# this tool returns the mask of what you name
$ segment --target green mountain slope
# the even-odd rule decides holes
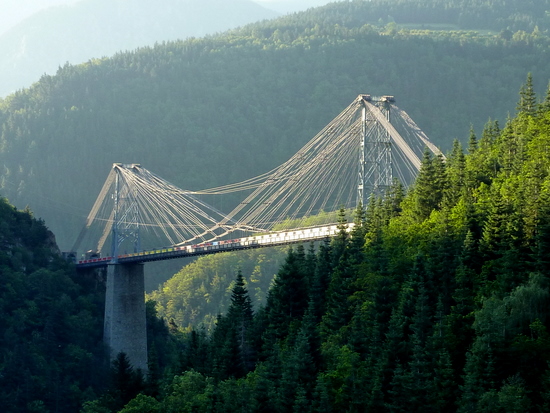
[[[473,32],[407,30],[391,24],[379,27],[366,24],[374,6],[383,6],[383,2],[350,2],[332,5],[211,37],[163,44],[119,54],[109,59],[96,59],[77,66],[66,65],[54,76],[44,76],[32,88],[16,93],[0,102],[0,191],[19,207],[30,206],[55,232],[62,250],[70,249],[113,162],[138,163],[184,189],[200,189],[239,181],[267,171],[286,160],[361,93],[396,95],[398,103],[443,150],[449,150],[453,138],[466,139],[470,122],[478,131],[491,115],[502,119],[515,110],[516,92],[528,71],[534,74],[542,91],[549,62],[547,37],[540,32],[482,36]],[[524,13],[534,16],[528,3]],[[165,281],[167,274],[152,283]]]
[[[434,25],[445,28],[453,27],[465,30],[473,29],[478,30],[490,30],[495,32],[508,31],[515,32],[519,30],[531,32],[537,25],[540,31],[547,31],[550,27],[550,2],[546,0],[372,0],[368,1],[352,1],[347,3],[346,7],[347,11],[338,15],[344,17],[350,22],[355,21],[357,25],[366,21],[370,23],[385,23],[394,22],[398,24]],[[324,17],[330,19],[336,9],[342,10],[343,5],[333,4],[326,8],[315,10],[316,18]]]
[[[0,404],[5,412],[56,411],[77,411],[84,400],[90,399],[103,390],[108,371],[102,346],[103,290],[97,287],[95,281],[76,277],[74,270],[61,258],[52,233],[48,231],[43,222],[33,218],[30,211],[18,211],[4,199],[0,199],[0,330],[2,334],[0,341]]]
[[[225,312],[228,308],[234,276],[240,269],[245,275],[249,288],[253,305],[258,307],[265,302],[265,298],[274,276],[284,260],[286,249],[282,248],[268,248],[270,249],[252,250],[220,254],[197,259],[195,262],[184,267],[169,280],[146,297],[156,302],[158,315],[168,320],[172,320],[179,326],[186,327],[202,325],[206,327],[212,327],[218,314]]]
[[[312,255],[299,248],[289,252],[274,281],[264,307],[255,311],[251,309],[250,290],[242,274],[237,272],[228,309],[209,336],[193,331],[182,337],[180,362],[156,399],[142,395],[129,402],[121,413],[153,411],[242,412],[475,412],[546,412],[550,403],[550,286],[549,282],[550,200],[550,92],[539,106],[529,77],[521,92],[518,117],[510,118],[502,128],[490,121],[479,138],[471,134],[466,153],[457,141],[446,161],[426,151],[415,185],[399,203],[395,196],[372,201],[365,212],[358,210],[351,235],[343,229],[331,244]]]
[[[380,33],[373,27],[352,28],[308,22],[295,17],[300,24],[274,23],[253,26],[221,36],[160,45],[77,66],[65,66],[54,76],[45,76],[32,88],[9,97],[1,103],[0,159],[2,166],[0,181],[3,193],[17,205],[32,205],[38,215],[45,218],[56,234],[63,249],[69,248],[81,222],[94,201],[113,162],[137,162],[182,188],[199,189],[241,180],[266,171],[283,162],[360,93],[395,94],[399,105],[406,110],[437,144],[447,150],[453,138],[466,138],[468,131],[462,120],[467,118],[478,128],[494,113],[505,114],[514,110],[515,93],[509,93],[509,85],[519,85],[527,72],[540,73],[547,67],[546,38],[527,36],[510,41],[496,37],[480,38],[474,35],[460,33],[437,36],[407,32]]]

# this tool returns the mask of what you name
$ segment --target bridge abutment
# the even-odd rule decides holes
[[[147,369],[147,345],[144,279],[144,264],[109,264],[107,270],[106,295],[104,327],[104,342],[110,349],[110,357],[114,360],[119,352],[125,352],[134,369],[140,369],[145,373]]]

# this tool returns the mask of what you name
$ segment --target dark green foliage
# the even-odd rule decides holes
[[[285,262],[282,266],[274,280],[273,285],[270,290],[266,307],[269,325],[269,329],[273,332],[275,340],[284,340],[290,332],[293,320],[302,318],[308,306],[309,285],[313,274],[307,273],[304,250],[303,246],[298,246],[296,250],[290,249]]]
[[[219,316],[216,326],[213,332],[210,344],[210,350],[211,364],[216,378],[222,380],[230,377],[241,378],[253,369],[258,354],[254,347],[253,326],[253,312],[250,298],[242,275],[239,270],[232,292],[231,302],[226,316]]]
[[[4,412],[51,411],[77,411],[83,402],[104,390],[108,371],[102,344],[103,292],[98,286],[93,276],[76,275],[73,267],[61,259],[54,238],[42,221],[34,219],[30,210],[17,211],[4,199],[0,199],[0,313],[0,328],[2,332],[0,340],[0,403]]]
[[[142,373],[139,371],[134,371],[125,353],[121,352],[117,356],[113,361],[111,369],[112,387],[110,393],[111,399],[109,407],[114,411],[118,411],[139,393],[143,390],[144,386]]]
[[[414,191],[415,196],[414,200],[416,204],[415,209],[415,214],[418,219],[423,220],[429,217],[430,213],[434,210],[440,209],[446,187],[446,173],[444,163],[440,157],[434,157],[429,149],[426,147],[423,157],[419,174],[415,182]]]
[[[353,230],[347,232],[345,211],[339,211],[340,232],[332,241],[306,253],[303,247],[290,250],[271,288],[266,305],[253,315],[241,273],[234,284],[230,308],[208,338],[192,332],[183,353],[196,354],[201,340],[208,340],[210,362],[197,367],[188,355],[184,375],[175,377],[161,392],[160,407],[171,408],[176,404],[193,406],[197,411],[328,412],[449,412],[528,412],[545,411],[550,404],[550,333],[550,283],[548,279],[548,241],[549,155],[540,149],[550,144],[549,114],[540,110],[528,116],[518,115],[502,131],[494,121],[488,123],[479,142],[471,134],[469,154],[465,155],[457,142],[445,162],[426,153],[419,178],[410,192],[404,195],[397,185],[384,199],[372,198],[366,210],[357,208]],[[243,371],[244,344],[258,352]],[[502,156],[511,149],[510,139],[524,147],[507,160]],[[234,332],[253,331],[251,339]],[[250,401],[245,406],[237,397]]]
[[[396,182],[386,196],[356,210],[353,230],[347,232],[345,211],[339,211],[340,234],[331,242],[307,251],[301,246],[290,250],[278,271],[264,306],[258,306],[271,278],[260,265],[238,266],[232,258],[221,276],[205,259],[194,264],[207,275],[165,285],[168,295],[156,294],[159,314],[173,318],[166,326],[155,318],[153,304],[148,305],[150,368],[145,384],[120,355],[115,364],[113,387],[97,401],[87,403],[83,412],[118,410],[138,391],[144,391],[127,405],[124,411],[265,412],[461,411],[546,411],[550,403],[550,299],[549,282],[550,116],[547,99],[538,105],[530,75],[520,94],[519,113],[501,129],[497,121],[489,121],[478,139],[471,129],[466,156],[457,141],[446,159],[425,153],[419,178],[408,193]],[[388,23],[388,10],[408,9],[413,20],[432,7],[436,0],[381,2],[346,2],[317,11],[247,27],[226,36],[168,44],[76,67],[66,65],[55,78],[46,76],[30,90],[15,94],[2,102],[0,149],[4,166],[2,186],[15,182],[17,197],[40,192],[42,182],[27,182],[33,174],[54,181],[48,169],[63,174],[62,162],[74,167],[74,157],[61,150],[72,141],[93,142],[95,152],[141,156],[142,143],[170,147],[170,157],[149,150],[146,159],[158,164],[161,176],[166,165],[185,164],[189,186],[204,186],[220,177],[237,180],[252,169],[264,170],[296,149],[298,131],[308,137],[325,124],[321,120],[327,113],[337,113],[357,84],[402,87],[406,98],[444,89],[455,106],[433,105],[442,92],[435,92],[428,111],[441,124],[441,112],[472,114],[507,100],[485,94],[471,78],[480,77],[484,86],[495,91],[525,75],[514,59],[545,67],[548,39],[537,30],[511,32],[544,21],[547,2],[524,1],[527,18],[517,16],[518,2],[448,2],[444,12],[436,7],[429,14],[452,24],[475,25],[497,14],[496,25],[509,24],[510,32],[488,37],[471,34],[414,32],[391,24],[381,29],[365,25],[367,12],[386,10],[380,17]],[[101,367],[99,299],[84,279],[75,279],[70,269],[56,258],[43,223],[1,201],[0,210],[1,331],[0,402],[7,412],[65,409],[74,412],[84,400],[96,398],[106,377]],[[253,154],[255,167],[239,160],[205,175],[193,161],[206,157],[216,166],[229,156],[216,143],[215,137]],[[89,198],[99,167],[90,156],[80,167],[93,172],[81,183],[68,188],[84,187]],[[210,332],[191,326],[196,320],[223,310]],[[205,300],[211,306],[195,320],[183,314],[182,305],[203,310]],[[421,59],[428,71],[411,70],[411,56]],[[279,95],[288,76],[297,87]],[[242,269],[232,287],[226,279],[237,267]],[[268,148],[256,136],[278,136]],[[243,100],[230,111],[219,101]],[[214,85],[216,93],[204,93],[200,83]],[[200,152],[207,136],[213,153]],[[19,161],[28,155],[36,171]],[[140,111],[121,104],[140,101]],[[471,71],[461,56],[477,62]],[[46,154],[50,144],[56,156],[30,156]],[[109,147],[126,136],[123,147]],[[250,88],[241,75],[256,81]],[[213,122],[210,108],[219,107]],[[337,79],[338,89],[325,79]],[[104,123],[111,134],[100,133]],[[205,133],[198,122],[210,125]],[[85,103],[72,97],[87,96]],[[291,109],[294,101],[301,111]]]

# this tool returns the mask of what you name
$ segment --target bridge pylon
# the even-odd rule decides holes
[[[371,95],[362,94],[357,98],[362,105],[361,126],[360,153],[357,196],[357,204],[365,205],[368,197],[372,195],[379,196],[384,194],[391,185],[393,180],[393,166],[392,143],[391,137],[389,132],[379,121],[373,110],[379,110],[388,122],[390,121],[391,104],[396,101],[393,96],[372,97]]]
[[[120,177],[122,168],[133,170],[139,173],[139,164],[122,165],[116,163],[112,165],[115,172],[115,179],[113,199],[114,202],[112,228],[111,256],[116,263],[119,253],[119,247],[125,240],[129,240],[133,245],[133,252],[137,252],[141,250],[140,239],[140,222],[139,211],[136,188],[131,186]]]

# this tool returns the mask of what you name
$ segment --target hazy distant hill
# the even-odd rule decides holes
[[[0,36],[0,97],[21,88],[29,86],[45,73],[52,74],[66,62],[76,64],[95,57],[108,56],[122,50],[129,50],[163,41],[202,36],[206,34],[224,31],[244,24],[274,17],[278,14],[250,0],[162,0],[158,1],[138,0],[84,0],[74,4],[48,8],[31,16]]]
[[[343,1],[341,0],[254,0],[258,3],[270,9],[278,12],[284,14],[306,10],[310,8],[319,7],[332,2]]]
[[[63,4],[71,4],[80,0],[2,0],[1,4],[0,23],[0,35],[30,16],[35,13],[46,8]]]

